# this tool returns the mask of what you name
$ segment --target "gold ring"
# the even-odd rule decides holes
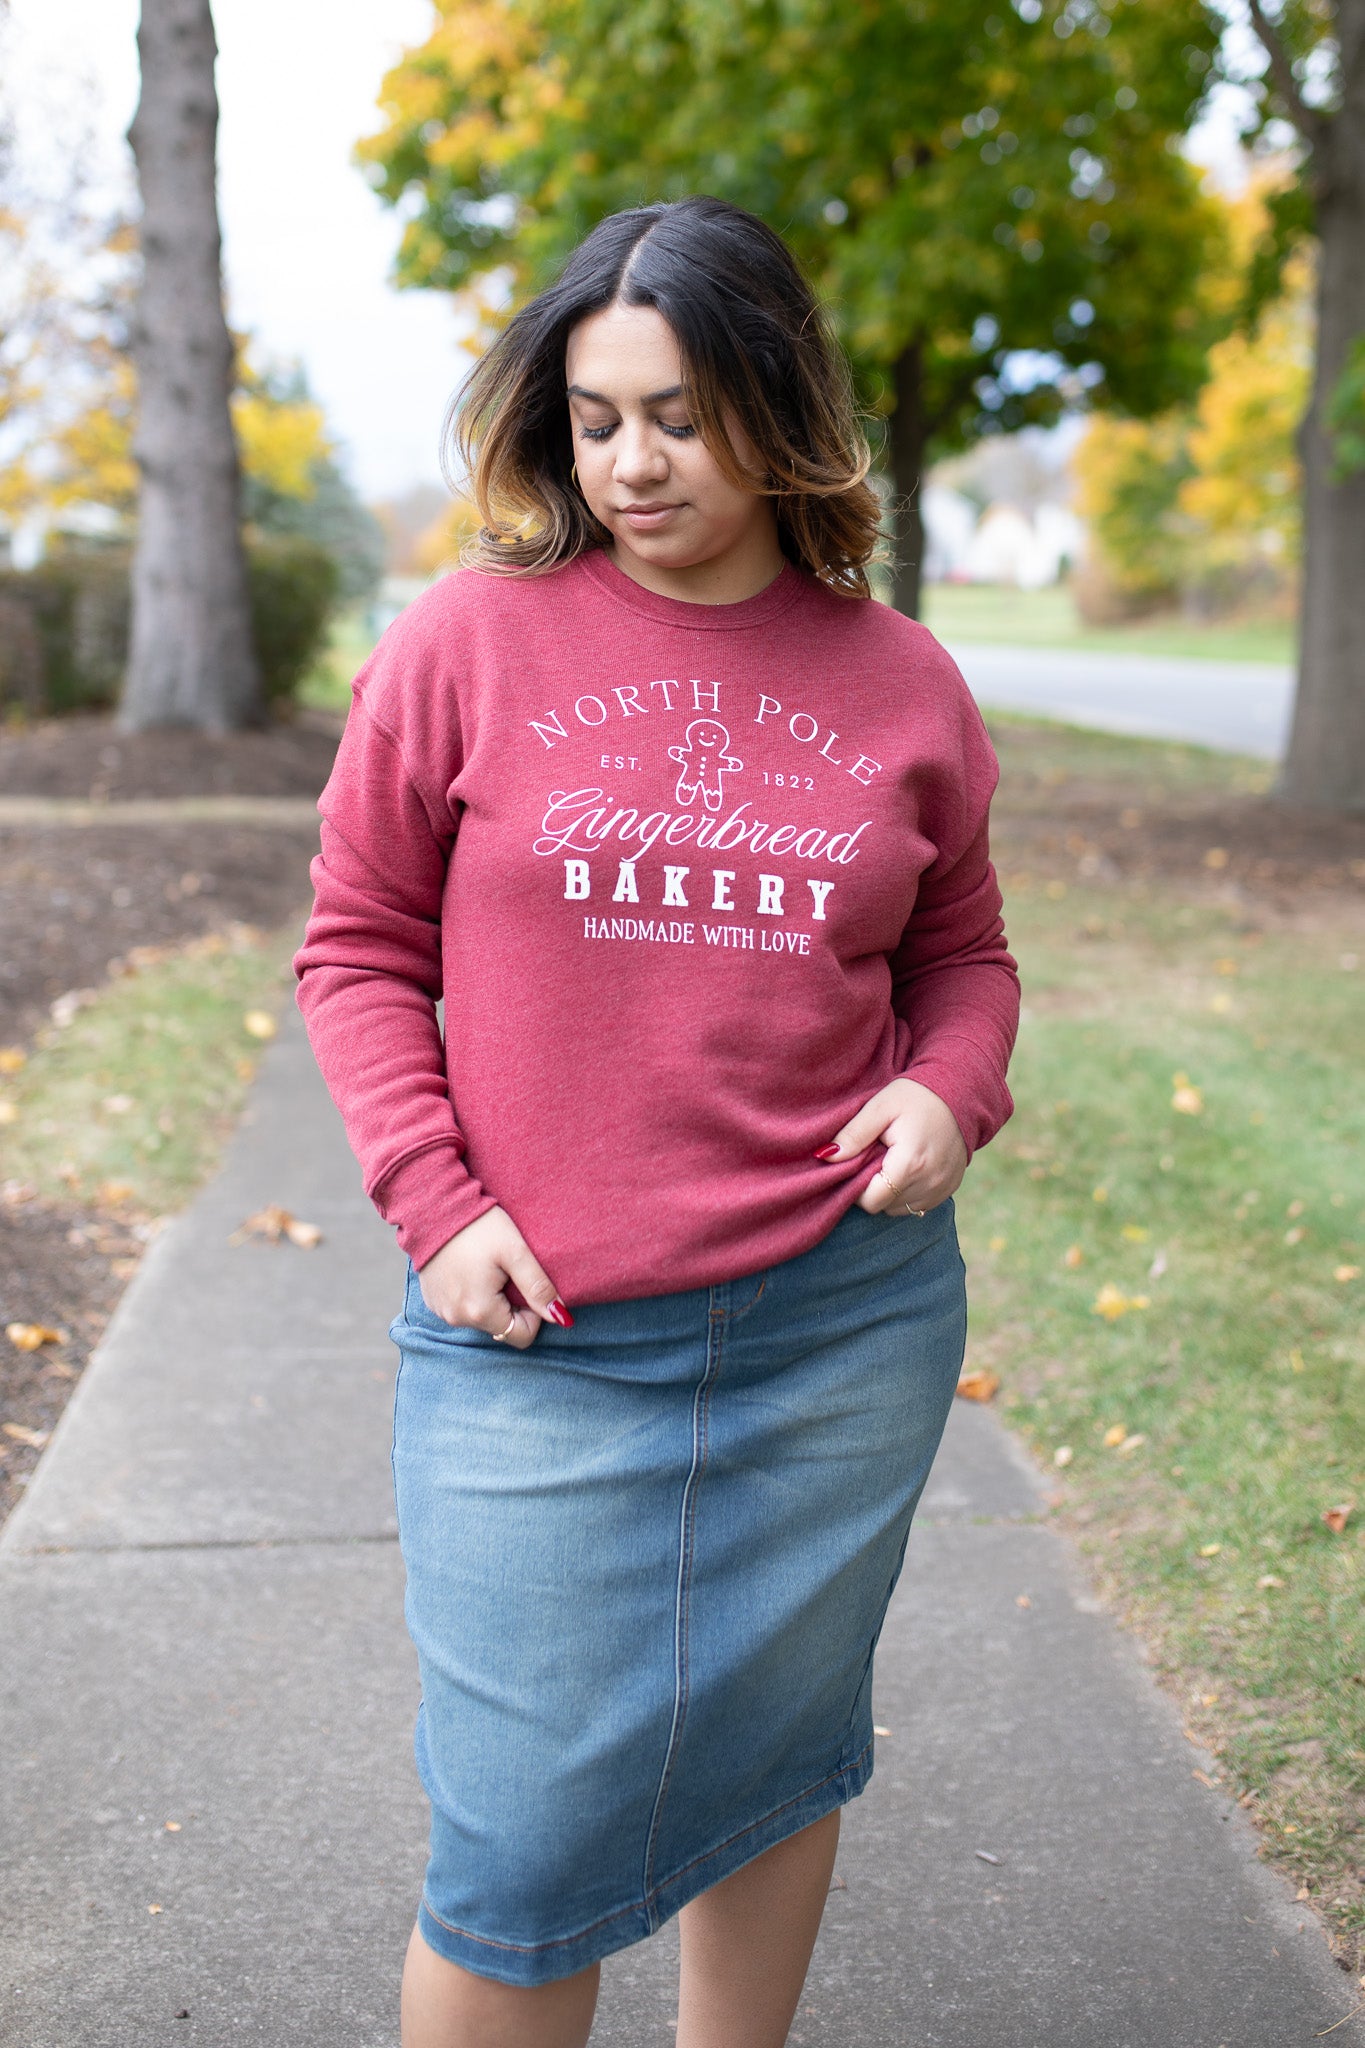
[[[516,1323],[516,1312],[513,1311],[505,1330],[501,1333],[490,1333],[495,1341],[501,1342],[506,1340]]]

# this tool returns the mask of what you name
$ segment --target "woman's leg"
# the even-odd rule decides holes
[[[682,1967],[677,2048],[782,2048],[797,2008],[832,1877],[840,1825],[840,1808],[780,1843],[691,1902],[680,1914]]]
[[[590,2034],[598,1991],[599,1966],[593,1966],[569,1978],[533,1988],[511,1986],[475,1975],[435,1954],[415,1927],[409,1944],[402,1985],[401,2018],[402,2048],[583,2048]]]

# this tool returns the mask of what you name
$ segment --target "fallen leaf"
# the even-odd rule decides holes
[[[1221,1553],[1222,1543],[1215,1542],[1200,1547],[1199,1554],[1203,1558],[1211,1558]]]
[[[149,1904],[147,1910],[150,1915],[158,1915],[165,1911],[161,1904]]]
[[[0,1125],[9,1125],[17,1121],[19,1113],[17,1105],[8,1099],[0,1099]]]
[[[1100,1289],[1092,1306],[1092,1312],[1100,1315],[1107,1320],[1113,1321],[1133,1309],[1144,1309],[1150,1306],[1150,1298],[1145,1295],[1128,1296],[1112,1282],[1105,1282]]]
[[[0,1047],[0,1073],[15,1073],[21,1070],[26,1063],[27,1055],[22,1048],[15,1046]]]
[[[249,1081],[254,1078],[256,1067],[255,1061],[250,1056],[240,1056],[235,1061],[235,1070],[238,1078],[244,1081]]]
[[[39,1324],[15,1321],[6,1325],[6,1334],[13,1347],[23,1352],[34,1352],[46,1343],[66,1343],[69,1339],[69,1333],[63,1329]]]
[[[1208,1693],[1200,1696],[1200,1703],[1206,1707],[1211,1707],[1219,1703],[1220,1695],[1216,1693]]]
[[[103,1099],[101,1106],[108,1114],[123,1115],[128,1113],[136,1107],[135,1098],[124,1093],[116,1093]]]
[[[976,1858],[991,1866],[999,1866],[1001,1861],[999,1857],[991,1853],[979,1849],[973,1852]]]
[[[1295,1199],[1286,1206],[1285,1214],[1292,1219],[1302,1214],[1306,1203],[1301,1199]]]
[[[1056,1467],[1065,1469],[1074,1459],[1074,1449],[1068,1445],[1061,1445],[1054,1451],[1053,1462]]]
[[[49,1438],[49,1432],[33,1429],[23,1425],[7,1422],[0,1426],[5,1434],[13,1441],[28,1447],[40,1449],[45,1446]]]
[[[1125,1424],[1114,1424],[1106,1431],[1102,1439],[1105,1448],[1116,1448],[1125,1438],[1128,1433]]]
[[[1198,1115],[1202,1113],[1204,1106],[1202,1091],[1198,1087],[1188,1083],[1182,1083],[1175,1086],[1171,1099],[1171,1107],[1177,1112],[1190,1115]]]
[[[1236,976],[1240,970],[1240,964],[1234,956],[1223,956],[1214,960],[1213,965],[1215,972],[1222,976]]]
[[[178,1832],[182,1830],[182,1824],[175,1821],[167,1821],[164,1825],[165,1831],[170,1832]]]
[[[1261,1576],[1257,1582],[1259,1590],[1270,1590],[1282,1588],[1284,1583],[1282,1578],[1274,1574],[1267,1573]]]
[[[110,1180],[99,1185],[95,1192],[95,1198],[98,1203],[109,1205],[116,1205],[130,1200],[135,1192],[133,1185],[124,1181]]]
[[[1016,1597],[1015,1603],[1017,1607],[1024,1609],[1031,1608],[1032,1604],[1031,1598],[1026,1594],[1021,1594]]]
[[[1301,1348],[1295,1347],[1290,1350],[1290,1361],[1291,1369],[1296,1373],[1301,1373],[1306,1369],[1304,1357]]]
[[[873,1732],[875,1736],[882,1738],[890,1738],[892,1733],[891,1729],[886,1725],[874,1725]]]
[[[1208,848],[1203,857],[1203,864],[1212,869],[1221,869],[1228,864],[1229,854],[1227,849],[1217,846]]]
[[[1000,1382],[998,1376],[983,1369],[975,1369],[963,1373],[959,1379],[956,1390],[958,1397],[981,1403],[990,1401],[998,1389]]]
[[[317,1226],[295,1218],[291,1212],[279,1205],[272,1204],[248,1217],[229,1237],[229,1243],[237,1245],[249,1238],[259,1238],[274,1243],[286,1238],[300,1248],[313,1248],[322,1241],[322,1230]]]
[[[1216,1789],[1216,1781],[1201,1770],[1196,1768],[1191,1771],[1192,1777],[1209,1789]]]
[[[1106,1203],[1110,1197],[1106,1186],[1100,1185],[1094,1188],[1092,1192],[1092,1200],[1097,1203]]]
[[[1065,1267],[1072,1269],[1078,1268],[1083,1262],[1083,1252],[1079,1245],[1073,1244],[1067,1248],[1062,1261]]]
[[[1306,1228],[1300,1225],[1296,1225],[1285,1231],[1283,1240],[1286,1245],[1292,1246],[1302,1242],[1307,1234]]]
[[[1360,1266],[1351,1264],[1340,1264],[1334,1270],[1334,1279],[1339,1283],[1345,1284],[1360,1277],[1362,1270]]]
[[[1220,991],[1209,1000],[1208,1007],[1211,1012],[1222,1015],[1231,1013],[1234,1007],[1232,995],[1225,991]]]
[[[988,1249],[992,1252],[999,1252],[1006,1248],[1008,1240],[1004,1235],[993,1235],[988,1242]]]
[[[1150,1236],[1149,1228],[1134,1224],[1126,1224],[1122,1227],[1121,1234],[1125,1240],[1139,1243],[1147,1241]]]
[[[1143,1433],[1135,1433],[1124,1438],[1116,1447],[1119,1456],[1129,1456],[1148,1441]]]
[[[1343,1533],[1354,1508],[1355,1502],[1347,1502],[1324,1510],[1320,1519],[1335,1536]]]
[[[1164,1248],[1157,1251],[1148,1270],[1149,1278],[1159,1278],[1166,1272],[1168,1261],[1166,1252]]]
[[[246,1012],[243,1019],[244,1029],[254,1037],[260,1040],[268,1040],[277,1035],[278,1027],[276,1020],[269,1012],[257,1008]]]

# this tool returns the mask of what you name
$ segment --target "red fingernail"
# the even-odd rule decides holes
[[[543,1313],[558,1326],[564,1328],[573,1327],[574,1319],[563,1302],[556,1297]]]
[[[839,1143],[831,1143],[817,1150],[813,1155],[817,1160],[828,1161],[837,1157],[841,1150]]]

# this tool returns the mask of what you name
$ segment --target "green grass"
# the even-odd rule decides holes
[[[32,1184],[40,1193],[95,1203],[121,1202],[153,1214],[182,1206],[212,1167],[243,1100],[262,1043],[244,1027],[247,1011],[277,1012],[287,997],[288,958],[297,934],[260,935],[240,927],[228,937],[208,936],[113,981],[64,1028],[49,1027],[19,1073],[0,1076],[0,1097],[13,1108],[3,1130],[4,1176]]]
[[[1002,586],[931,584],[925,590],[924,619],[940,639],[1119,653],[1139,653],[1177,657],[1293,663],[1295,639],[1293,626],[1284,620],[1226,621],[1202,626],[1170,615],[1144,623],[1101,629],[1084,628],[1064,585],[1026,592]]]
[[[345,715],[350,705],[352,679],[373,649],[375,637],[369,630],[364,609],[358,608],[338,614],[331,624],[328,646],[298,689],[295,701],[306,707]]]
[[[1049,897],[1040,880],[1006,889],[1009,934],[1020,961],[1026,1008],[1011,1074],[1017,1115],[974,1164],[960,1198],[964,1248],[972,1275],[970,1362],[1000,1374],[1002,1407],[1053,1474],[1059,1504],[1127,1614],[1153,1642],[1190,1723],[1263,1824],[1269,1848],[1306,1882],[1359,1969],[1365,1947],[1365,1277],[1335,1277],[1365,1266],[1365,1093],[1361,1087],[1365,965],[1359,918],[1316,911],[1312,932],[1258,931],[1244,910],[1112,887]],[[1131,754],[1135,788],[1156,776],[1159,749],[1108,739]],[[1109,1320],[1094,1309],[1102,1287],[1148,1301]],[[1179,1074],[1200,1092],[1198,1114],[1172,1107]],[[1322,1512],[1354,1501],[1345,1534],[1331,1534]]]

